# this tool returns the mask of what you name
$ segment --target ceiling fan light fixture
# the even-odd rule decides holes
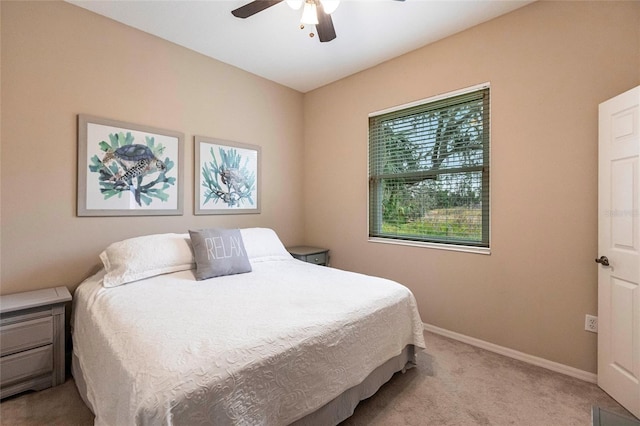
[[[324,12],[328,14],[332,13],[336,10],[340,3],[340,0],[320,0],[322,4]]]
[[[286,0],[286,2],[290,8],[291,8],[294,10],[299,10],[305,2],[303,1],[305,0]]]
[[[306,0],[304,6],[302,17],[301,19],[301,23],[307,25],[318,25],[317,8],[315,2],[312,0]]]

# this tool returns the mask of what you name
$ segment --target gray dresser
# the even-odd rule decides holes
[[[0,296],[0,398],[4,398],[26,390],[39,390],[58,385],[65,381],[65,304],[72,299],[66,287],[52,288]]]

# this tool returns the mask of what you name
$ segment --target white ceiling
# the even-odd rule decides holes
[[[201,1],[179,0],[162,1],[124,0],[66,0],[71,3],[268,79],[304,93],[461,31],[531,3],[534,0],[475,0],[471,1],[451,0],[408,0],[404,1],[382,0],[343,0],[332,16],[337,38],[330,42],[320,43],[317,37],[309,38],[309,28],[302,30],[298,27],[302,10],[294,11],[284,1],[244,20],[232,16],[231,11],[252,0],[217,0]]]

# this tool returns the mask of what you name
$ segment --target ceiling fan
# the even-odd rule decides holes
[[[304,8],[301,23],[303,29],[305,24],[310,25],[315,24],[318,37],[321,42],[327,42],[337,38],[330,13],[332,13],[338,5],[339,1],[317,0],[286,0],[287,4],[294,9],[299,9],[304,4]],[[256,0],[236,9],[231,12],[235,17],[242,18],[247,18],[285,0]]]
[[[336,38],[336,34],[331,15],[339,5],[339,0],[286,0],[287,4],[294,9],[298,9],[304,5],[300,28],[304,28],[304,25],[315,25],[320,42],[328,42]],[[247,18],[285,0],[256,0],[236,9],[231,12],[235,17],[242,18]],[[313,32],[309,36],[314,37]]]

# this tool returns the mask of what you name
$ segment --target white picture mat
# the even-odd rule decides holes
[[[229,214],[260,213],[261,175],[261,146],[246,144],[196,136],[195,141],[195,165],[196,169],[195,178],[195,192],[196,196],[195,203],[195,214]],[[219,149],[227,151],[233,149],[241,156],[240,167],[244,167],[255,173],[255,186],[250,193],[253,205],[246,200],[235,206],[231,206],[221,200],[210,199],[206,201],[208,188],[204,187],[203,167],[209,167],[213,159],[211,149],[219,166],[222,162]]]
[[[140,207],[135,200],[134,195],[131,191],[123,192],[122,197],[115,196],[105,200],[101,192],[97,173],[88,171],[87,175],[86,196],[86,209],[131,209],[138,210],[161,209],[172,210],[178,208],[178,200],[177,185],[170,185],[164,192],[170,196],[166,202],[155,199],[148,206],[143,203]],[[96,142],[105,141],[109,143],[109,135],[123,131],[120,128],[93,123],[89,123],[87,127],[88,142],[86,164],[91,164],[91,158],[96,154],[101,160],[105,154]],[[163,154],[159,159],[163,161],[168,157],[175,163],[178,156],[178,138],[133,130],[128,130],[124,133],[130,132],[134,139],[134,144],[146,145],[145,136],[154,137],[156,146],[161,145],[165,147]],[[143,177],[143,183],[147,183],[157,178],[157,173]],[[167,173],[167,177],[176,177],[176,165]]]

